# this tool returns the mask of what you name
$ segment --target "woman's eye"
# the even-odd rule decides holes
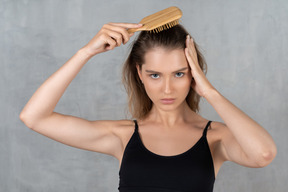
[[[159,77],[159,75],[157,74],[151,74],[150,76],[154,79],[160,78]]]
[[[181,77],[185,74],[182,72],[178,72],[177,74],[176,72],[176,77]]]

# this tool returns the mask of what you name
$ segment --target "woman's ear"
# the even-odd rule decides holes
[[[137,64],[136,66],[138,74],[139,77],[142,82],[142,75],[141,70],[139,65]]]

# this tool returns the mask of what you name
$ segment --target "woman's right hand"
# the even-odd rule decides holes
[[[109,24],[104,24],[102,28],[100,30],[92,39],[88,44],[83,47],[83,48],[89,55],[93,56],[100,53],[105,52],[109,50],[113,50],[116,47],[120,46],[122,43],[125,44],[129,41],[130,37],[133,36],[134,33],[129,34],[127,30],[127,29],[132,28],[138,28],[142,27],[142,24],[124,23],[107,23]]]

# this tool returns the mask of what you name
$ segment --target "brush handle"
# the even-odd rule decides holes
[[[137,28],[130,28],[127,30],[129,34],[133,33],[137,31],[142,31],[146,29],[145,25],[141,26],[143,27]]]
[[[128,33],[130,34],[135,32],[139,30],[138,29],[130,28],[132,29],[128,29]]]

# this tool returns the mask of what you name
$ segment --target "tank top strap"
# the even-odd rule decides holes
[[[138,127],[137,120],[133,120],[135,124],[135,130],[133,130],[138,132]]]
[[[203,132],[203,136],[206,136],[207,135],[207,131],[212,121],[208,121],[208,122]]]

